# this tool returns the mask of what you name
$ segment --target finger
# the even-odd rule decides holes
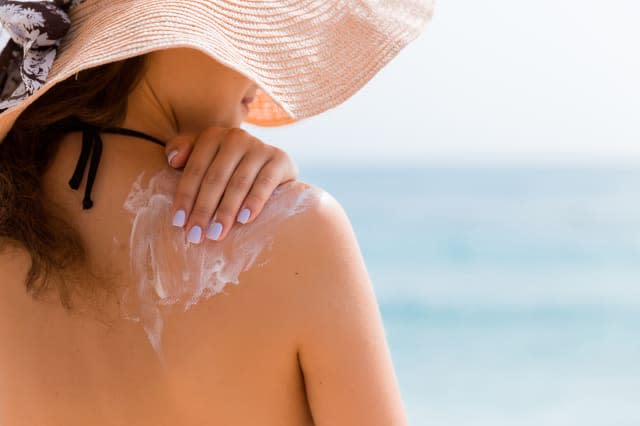
[[[167,157],[167,161],[169,165],[175,168],[182,168],[191,154],[194,145],[197,139],[197,135],[184,133],[169,140],[165,147],[165,153]]]
[[[212,218],[235,170],[245,154],[249,151],[253,143],[248,135],[240,129],[235,130],[231,129],[227,134],[216,155],[203,178],[187,225],[189,242],[201,243],[203,235],[209,231]],[[229,223],[225,220],[224,222],[219,222],[222,227],[228,227]]]
[[[257,216],[261,213],[264,206],[276,188],[282,183],[295,179],[285,179],[285,176],[289,176],[291,172],[282,169],[281,164],[276,158],[272,157],[262,168],[256,177],[251,189],[245,198],[240,210],[241,212],[246,208],[250,213],[248,217],[242,216],[237,218],[240,223],[250,223],[254,221]]]
[[[174,226],[182,227],[187,223],[199,191],[202,180],[218,150],[220,146],[219,142],[224,132],[214,131],[212,130],[205,131],[198,135],[197,140],[193,146],[189,159],[179,180],[172,208],[173,222]]]
[[[231,177],[218,207],[215,211],[214,220],[208,233],[207,238],[215,240],[223,240],[231,229],[235,222],[246,223],[251,216],[253,211],[258,211],[262,208],[257,203],[245,205],[242,211],[240,208],[246,198],[265,164],[269,162],[270,158],[267,152],[258,150],[254,150],[249,152],[244,156]]]
[[[272,161],[283,166],[278,166],[281,171],[280,175],[281,177],[279,184],[287,182],[296,180],[299,174],[299,170],[297,166],[285,151],[279,148],[271,146],[273,152],[272,157]]]

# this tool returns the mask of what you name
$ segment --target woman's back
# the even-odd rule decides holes
[[[210,425],[403,424],[404,418],[377,307],[349,222],[337,203],[324,192],[299,182],[283,185],[257,221],[249,225],[237,225],[224,241],[187,247],[178,244],[182,231],[172,227],[161,204],[148,202],[156,193],[153,179],[170,189],[177,177],[167,170],[163,148],[132,137],[103,134],[104,152],[93,190],[94,208],[81,210],[81,195],[66,186],[80,151],[80,134],[67,134],[43,181],[44,196],[59,205],[67,220],[80,231],[93,268],[124,295],[120,304],[110,300],[101,307],[105,314],[81,313],[70,315],[57,302],[34,302],[25,291],[23,281],[30,262],[26,255],[11,251],[0,255],[0,268],[3,272],[0,303],[0,425]],[[220,281],[237,279],[239,284],[220,287]],[[218,293],[212,297],[198,297],[200,291]],[[191,295],[182,293],[175,283],[183,284]],[[184,311],[191,301],[188,296],[196,296],[197,302]],[[145,240],[155,228],[156,238]]]

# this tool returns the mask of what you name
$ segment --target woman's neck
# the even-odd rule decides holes
[[[177,117],[169,103],[163,103],[144,78],[131,93],[128,98],[127,114],[123,122],[120,127],[132,129],[142,132],[166,142],[176,136],[180,133],[180,128]]]

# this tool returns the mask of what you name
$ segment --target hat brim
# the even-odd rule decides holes
[[[190,0],[167,1],[157,0],[87,0],[70,11],[71,28],[62,41],[45,85],[18,105],[0,114],[0,140],[4,137],[22,111],[54,85],[82,70],[162,49],[181,47],[195,48],[251,79],[260,87],[246,121],[259,126],[278,126],[316,115],[340,104],[353,95],[404,47],[418,35],[431,17],[433,6],[432,0],[402,0],[338,2],[289,0],[267,6],[257,2]]]

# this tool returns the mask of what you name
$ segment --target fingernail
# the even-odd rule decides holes
[[[188,237],[189,242],[196,244],[200,243],[201,236],[202,232],[201,228],[197,225],[193,226],[189,232]]]
[[[237,217],[237,221],[243,224],[247,223],[251,213],[249,208],[243,208],[240,212]]]
[[[208,238],[212,240],[218,240],[221,234],[223,228],[221,224],[217,222],[214,222],[209,228],[208,232],[207,233],[207,238]]]
[[[183,210],[178,210],[175,214],[172,221],[173,225],[174,226],[179,227],[183,227],[185,223],[186,215],[185,211]]]
[[[169,165],[172,165],[172,161],[174,157],[178,154],[178,150],[172,150],[168,155],[168,161]]]

